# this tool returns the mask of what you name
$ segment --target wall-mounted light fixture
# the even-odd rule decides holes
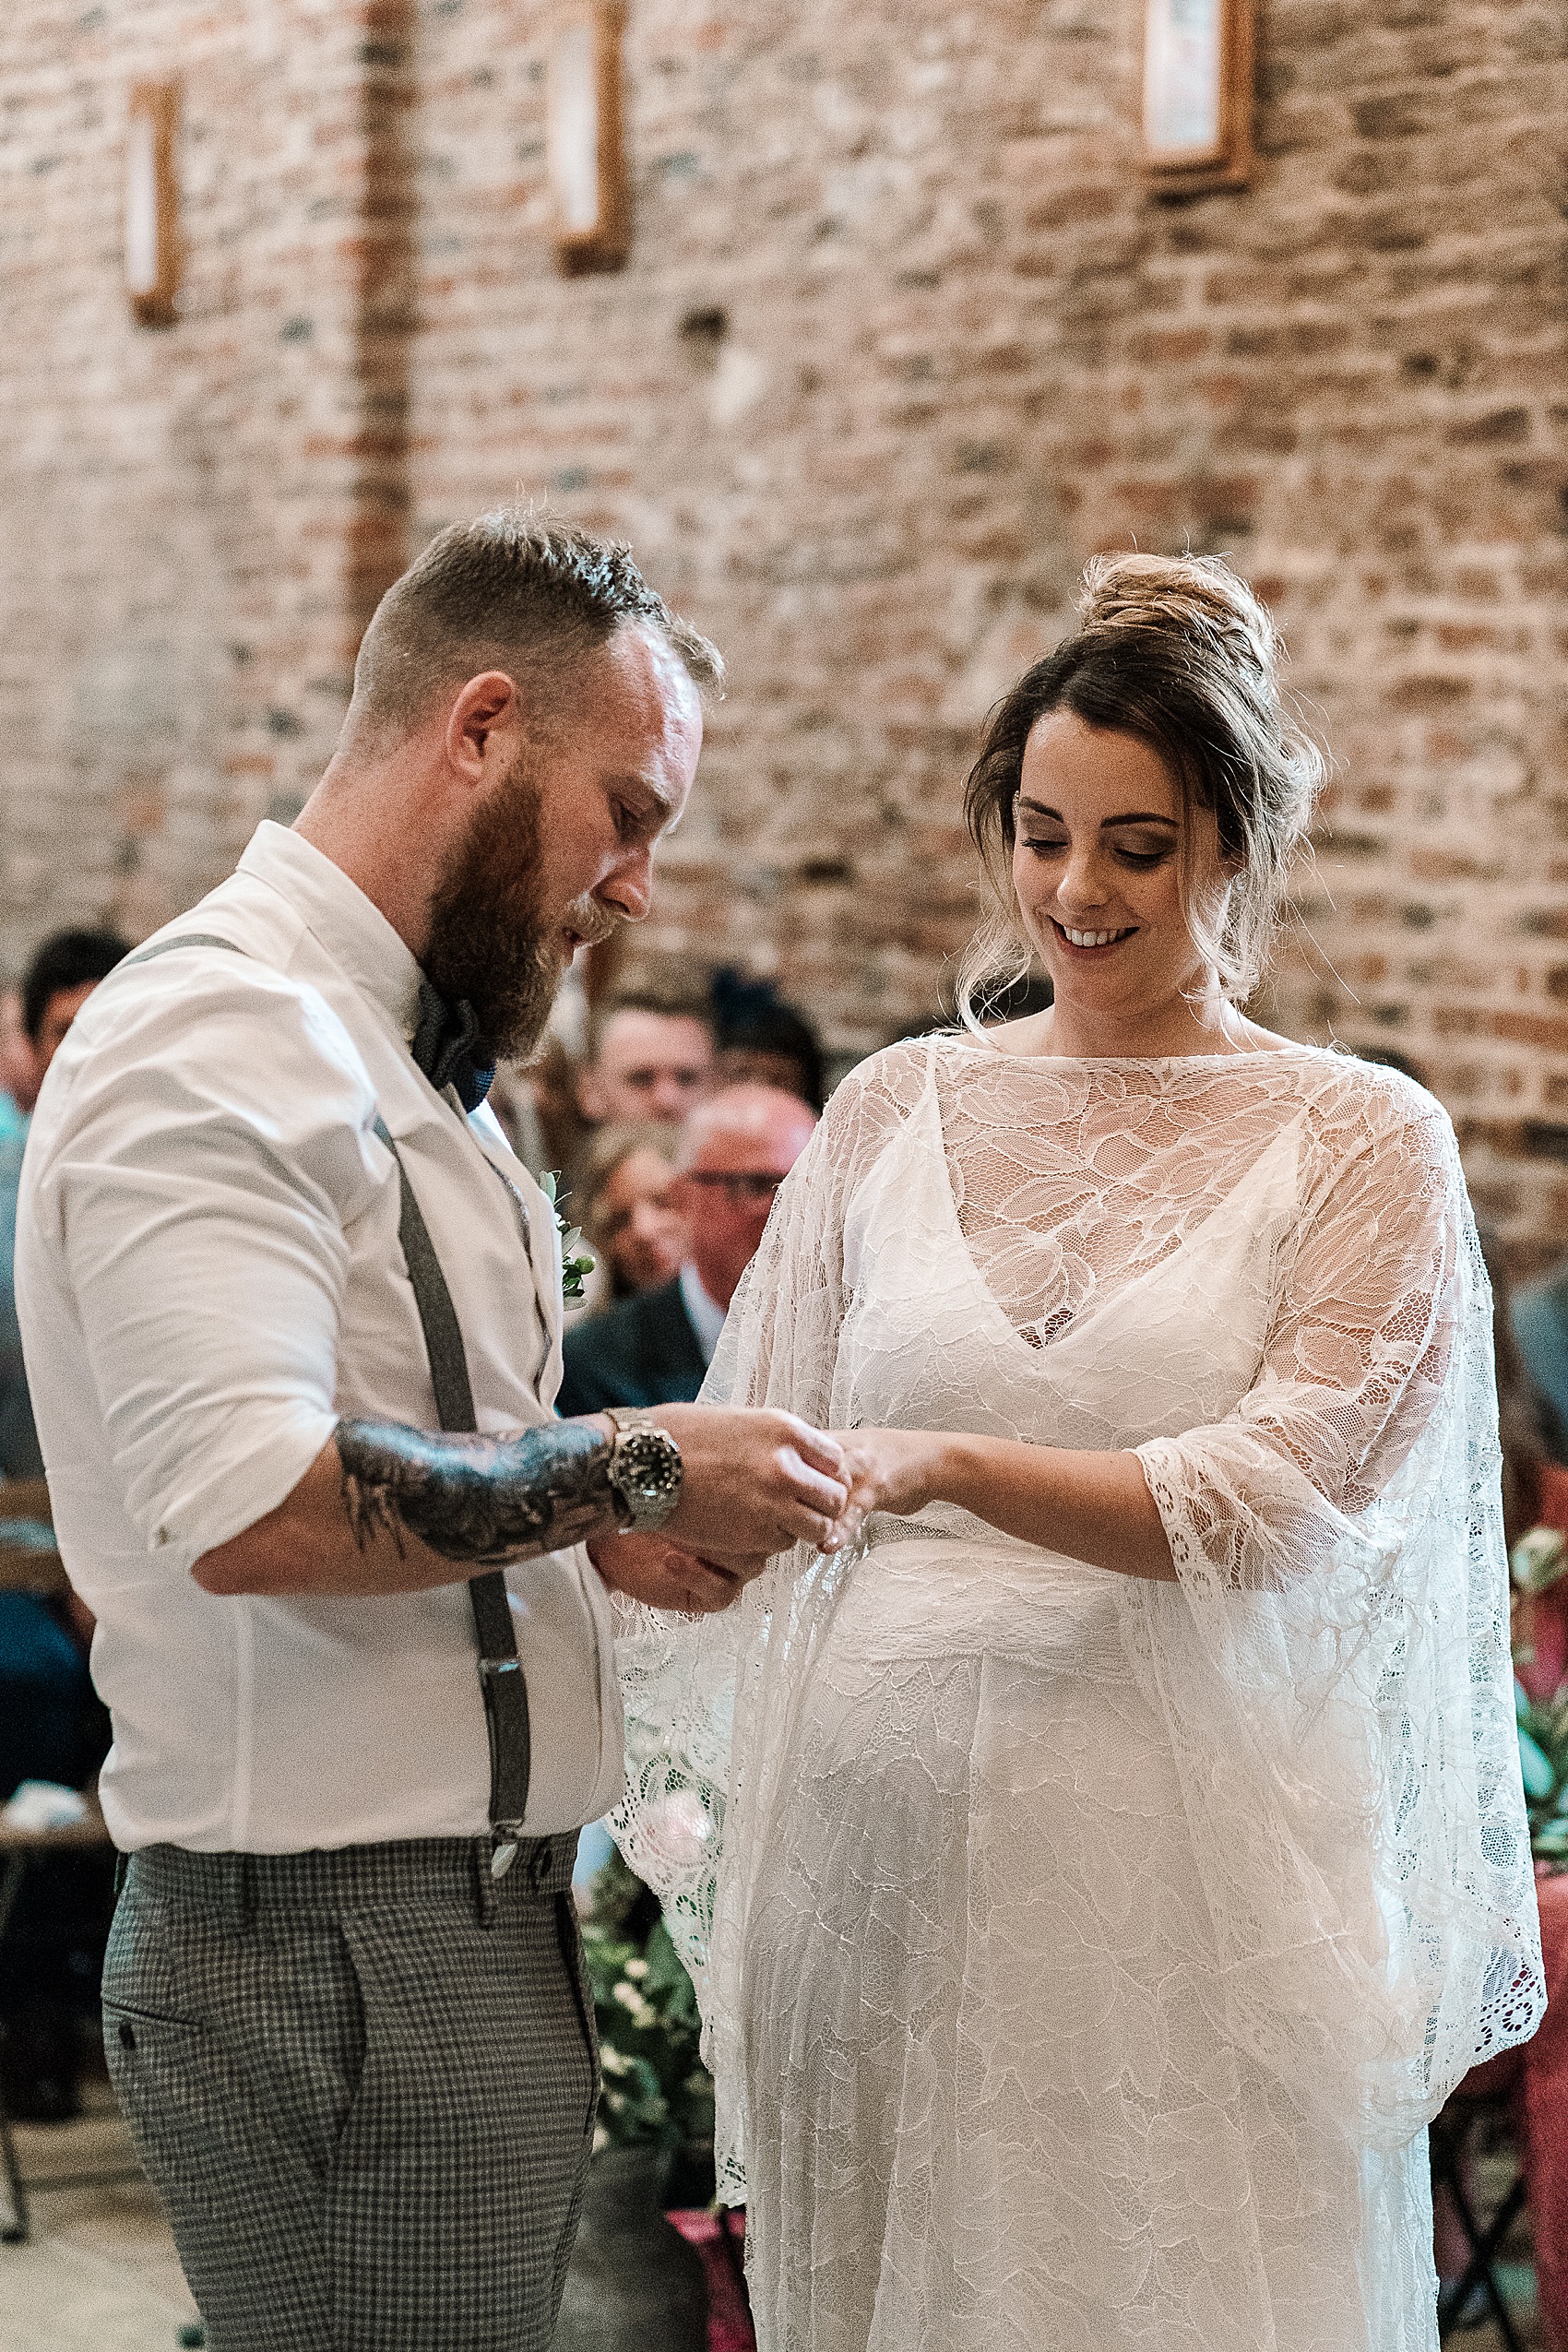
[[[1143,117],[1144,169],[1153,192],[1176,195],[1245,184],[1253,166],[1253,125],[1256,0],[1145,0]]]
[[[630,243],[630,194],[623,126],[623,42],[625,18],[624,0],[562,0],[553,26],[548,77],[548,160],[558,267],[566,275],[619,268],[626,259]]]
[[[175,148],[180,91],[174,79],[137,81],[130,92],[126,129],[124,235],[125,286],[134,316],[145,326],[174,324],[179,280],[179,233]]]

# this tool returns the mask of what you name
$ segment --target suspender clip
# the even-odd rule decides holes
[[[520,1821],[493,1823],[493,1835],[495,1839],[490,1865],[492,1878],[497,1882],[507,1874],[517,1858],[523,1826]]]

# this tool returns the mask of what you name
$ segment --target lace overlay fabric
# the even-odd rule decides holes
[[[1514,1726],[1488,1296],[1449,1123],[1431,1098],[1396,1075],[1314,1050],[1158,1061],[1015,1060],[957,1037],[897,1046],[850,1075],[781,1194],[704,1394],[787,1407],[823,1425],[964,1429],[1044,1445],[1137,1450],[1179,1575],[1157,1586],[1015,1541],[949,1506],[873,1526],[858,1558],[778,1562],[730,1613],[694,1622],[628,1610],[622,1649],[631,1769],[616,1835],[655,1887],[697,1983],[719,2093],[724,2192],[749,2197],[749,2255],[762,2352],[1424,2352],[1435,2342],[1424,2124],[1471,2063],[1533,2031],[1543,1994]]]

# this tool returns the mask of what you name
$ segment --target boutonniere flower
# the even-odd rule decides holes
[[[561,1240],[562,1254],[562,1293],[564,1301],[579,1301],[585,1296],[584,1286],[587,1276],[594,1270],[595,1259],[582,1248],[583,1237],[580,1229],[568,1226],[557,1202],[559,1179],[556,1172],[546,1170],[539,1178],[540,1188],[551,1206]]]

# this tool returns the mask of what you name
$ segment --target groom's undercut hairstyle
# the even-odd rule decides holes
[[[500,670],[516,678],[532,709],[546,711],[563,697],[581,662],[625,625],[647,627],[663,638],[700,691],[721,685],[724,664],[713,645],[676,614],[644,579],[628,548],[519,507],[505,507],[442,530],[382,599],[366,630],[356,662],[349,727],[384,738],[407,733],[424,720],[439,699],[485,670]]]

